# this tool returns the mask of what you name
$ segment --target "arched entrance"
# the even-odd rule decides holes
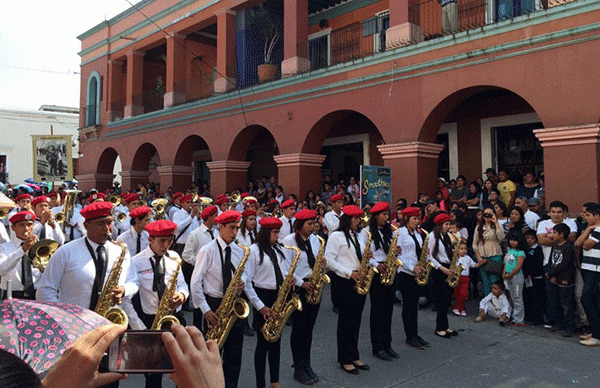
[[[169,185],[173,187],[174,192],[178,191],[185,190],[193,183],[202,188],[205,184],[208,189],[210,182],[210,173],[207,165],[212,159],[210,150],[206,142],[200,136],[192,135],[184,139],[179,146],[175,155],[174,164],[171,173],[166,175],[171,178],[170,182],[161,182],[166,190]]]
[[[160,157],[155,146],[150,143],[144,143],[139,146],[134,156],[131,171],[128,171],[127,174],[123,175],[123,189],[128,190],[137,190],[140,183],[143,184],[151,183],[155,184],[160,183],[160,177],[157,169],[161,164]]]
[[[277,166],[273,158],[275,155],[279,155],[279,149],[274,137],[268,129],[262,126],[257,125],[253,125],[245,128],[237,135],[233,142],[229,155],[229,160],[240,161],[244,161],[249,163],[246,181],[240,182],[236,182],[235,188],[245,189],[247,180],[251,180],[256,183],[264,174],[268,177],[277,177]]]
[[[114,148],[111,147],[104,150],[98,159],[98,163],[96,168],[97,176],[98,176],[96,185],[98,190],[103,191],[111,187],[114,181],[121,182],[120,176],[118,175],[122,168],[120,158],[117,152]]]

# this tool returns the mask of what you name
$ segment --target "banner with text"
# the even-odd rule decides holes
[[[363,209],[368,203],[386,202],[390,203],[391,208],[391,167],[373,166],[360,165],[360,177],[361,197],[360,204]]]

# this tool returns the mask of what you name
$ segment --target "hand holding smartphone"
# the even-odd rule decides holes
[[[111,344],[109,350],[109,371],[121,373],[173,373],[174,369],[171,359],[162,339],[163,331],[126,331]]]

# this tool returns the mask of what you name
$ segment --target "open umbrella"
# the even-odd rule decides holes
[[[33,178],[28,178],[23,181],[26,183],[34,183]]]
[[[15,187],[17,190],[22,188],[26,190],[27,190],[28,193],[32,194],[34,192],[33,188],[30,187],[26,184],[21,184]]]
[[[16,355],[29,364],[37,374],[47,371],[64,351],[77,339],[97,327],[104,326],[112,322],[91,311],[82,307],[68,304],[15,299],[7,299],[0,304],[0,313],[2,321],[0,328],[0,348]]]

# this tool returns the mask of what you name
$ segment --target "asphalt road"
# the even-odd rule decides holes
[[[490,319],[482,323],[473,322],[477,308],[474,301],[467,302],[469,317],[459,317],[449,313],[450,327],[458,331],[460,335],[449,340],[434,336],[435,314],[430,308],[422,308],[419,312],[419,334],[431,343],[431,347],[423,350],[412,348],[406,345],[401,319],[401,305],[396,305],[394,312],[393,347],[402,357],[398,360],[388,362],[377,359],[372,355],[369,336],[369,297],[365,307],[361,329],[359,348],[362,360],[370,365],[371,369],[356,376],[343,373],[336,361],[336,336],[337,314],[333,313],[327,287],[313,337],[312,366],[321,379],[314,387],[349,388],[439,387],[549,388],[560,387],[600,387],[600,348],[590,348],[580,345],[578,337],[564,338],[556,333],[551,333],[541,327],[500,327],[497,322]],[[282,348],[280,382],[281,387],[299,388],[303,386],[293,380],[292,358],[289,343],[290,327],[285,328],[282,338]],[[253,359],[256,337],[245,337],[242,370],[238,388],[251,388],[256,386]],[[121,387],[144,387],[144,375],[130,375],[127,381],[121,382]],[[175,387],[167,375],[163,377],[163,387]]]

